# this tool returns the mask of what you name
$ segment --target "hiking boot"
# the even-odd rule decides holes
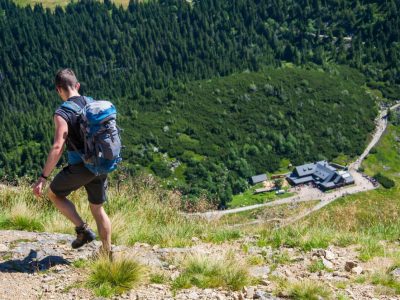
[[[96,236],[96,235],[88,226],[88,224],[84,223],[84,225],[75,228],[75,230],[77,234],[77,238],[73,241],[71,245],[73,249],[76,249],[81,247],[87,243],[89,243],[94,240],[95,240]]]

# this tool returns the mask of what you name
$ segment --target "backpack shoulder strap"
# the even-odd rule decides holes
[[[69,109],[70,110],[78,114],[81,114],[82,110],[82,108],[77,104],[72,101],[66,101],[60,106],[63,108]]]
[[[83,96],[85,100],[86,104],[88,104],[96,101],[91,97],[85,96]]]

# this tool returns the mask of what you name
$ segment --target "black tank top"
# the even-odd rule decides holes
[[[66,108],[58,107],[54,114],[60,116],[67,122],[68,126],[67,149],[69,151],[76,151],[71,144],[72,142],[78,150],[84,149],[83,137],[81,136],[80,129],[79,119],[76,113]],[[72,101],[78,105],[82,108],[87,104],[86,99],[82,96],[74,96],[70,98],[69,97],[68,101]]]

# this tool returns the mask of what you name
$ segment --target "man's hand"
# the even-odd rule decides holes
[[[46,179],[42,178],[44,177],[39,177],[39,178],[36,183],[32,186],[34,195],[37,197],[41,197],[42,196],[42,192],[44,187],[46,183]]]

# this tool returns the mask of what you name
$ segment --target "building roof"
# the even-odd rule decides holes
[[[293,182],[293,183],[297,185],[298,184],[300,184],[312,181],[314,180],[312,176],[305,176],[307,177],[298,178],[290,177],[290,178]]]
[[[308,163],[310,164],[306,164],[299,166],[296,167],[295,170],[297,173],[299,177],[301,177],[313,174],[315,170],[315,163]]]
[[[265,174],[258,174],[260,175],[252,176],[251,179],[252,183],[254,184],[262,182],[267,180],[267,175]]]
[[[312,181],[324,188],[332,188],[341,183],[349,184],[354,183],[354,179],[349,172],[341,170],[338,171],[335,167],[331,166],[327,161],[319,161],[315,163],[310,163],[306,164],[296,167],[292,174],[291,174],[286,178],[296,185]]]

